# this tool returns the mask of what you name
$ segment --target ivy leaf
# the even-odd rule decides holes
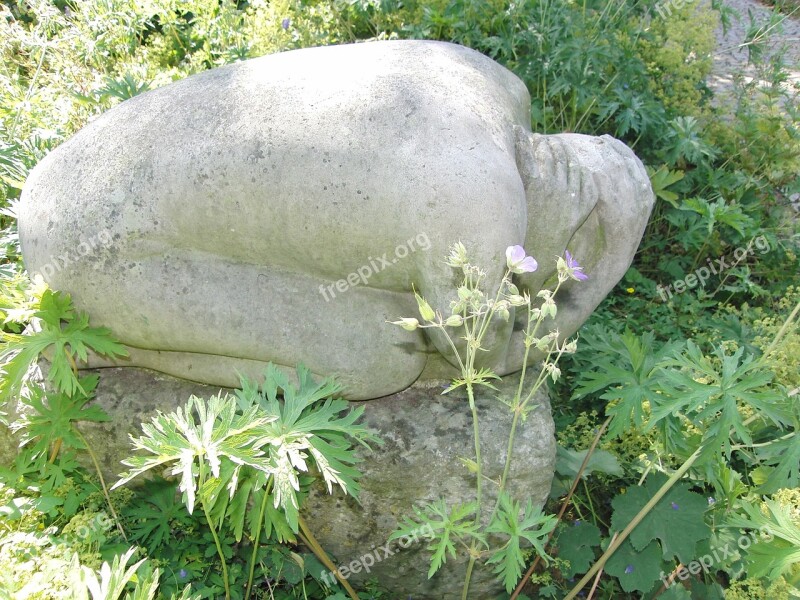
[[[567,526],[563,528],[556,542],[559,558],[569,561],[570,565],[568,569],[562,569],[563,578],[569,579],[580,573],[585,573],[589,568],[595,557],[595,553],[591,548],[600,546],[600,531],[596,526],[590,523],[577,522],[572,526]]]
[[[537,555],[542,557],[547,565],[549,557],[544,547],[548,534],[555,528],[557,521],[553,515],[543,515],[540,508],[534,508],[530,498],[520,519],[521,507],[506,491],[501,492],[499,508],[493,520],[485,530],[490,533],[497,533],[510,537],[505,545],[494,552],[486,564],[496,564],[494,571],[501,577],[508,593],[512,591],[521,576],[525,561],[521,546],[522,539],[528,541],[533,547]]]
[[[675,555],[683,564],[687,564],[697,556],[696,548],[697,542],[710,538],[710,530],[704,519],[704,514],[708,507],[707,499],[699,494],[689,491],[689,484],[679,482],[668,491],[632,532],[629,539],[635,550],[643,551],[652,540],[659,540],[663,549],[663,558],[668,561]],[[630,487],[624,494],[617,495],[612,501],[613,512],[612,519],[612,530],[622,531],[641,509],[655,494],[667,479],[664,475],[659,473],[649,477],[643,486]]]
[[[623,590],[627,592],[639,591],[645,593],[649,592],[654,586],[660,575],[664,570],[664,564],[662,560],[659,545],[656,541],[651,541],[642,548],[636,549],[629,539],[624,541],[607,562],[605,568],[607,573],[617,578]]]

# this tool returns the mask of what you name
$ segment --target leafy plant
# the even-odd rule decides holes
[[[545,319],[556,316],[557,308],[554,298],[562,284],[570,279],[581,281],[587,279],[577,261],[566,250],[565,257],[557,260],[557,283],[554,290],[543,289],[536,293],[542,304],[534,308],[528,290],[521,293],[512,280],[512,275],[535,271],[539,267],[534,258],[527,255],[521,246],[512,246],[506,249],[507,268],[495,292],[484,291],[486,272],[469,262],[466,248],[459,242],[452,246],[447,262],[452,268],[461,270],[463,278],[457,290],[457,300],[452,300],[448,316],[432,308],[425,299],[414,292],[422,322],[413,317],[404,317],[392,323],[408,330],[431,329],[440,334],[452,350],[452,358],[461,373],[443,393],[465,386],[472,416],[475,460],[468,463],[475,475],[476,489],[472,526],[456,526],[457,521],[464,518],[463,507],[448,513],[445,503],[432,504],[415,511],[420,519],[443,532],[435,546],[428,577],[432,576],[444,562],[446,549],[455,558],[455,549],[450,537],[451,529],[467,541],[469,559],[461,598],[467,598],[474,564],[482,555],[481,546],[488,546],[488,533],[504,534],[509,539],[495,550],[489,549],[488,563],[497,565],[495,570],[510,592],[521,573],[522,560],[520,539],[530,541],[537,552],[545,552],[540,536],[550,534],[556,522],[535,512],[529,502],[520,522],[519,507],[506,493],[506,484],[512,458],[514,438],[519,420],[531,410],[529,406],[535,394],[548,378],[555,381],[561,376],[557,363],[563,353],[575,351],[575,343],[559,342],[557,331],[536,337]],[[522,316],[524,352],[520,382],[514,398],[502,401],[513,414],[504,469],[498,485],[496,500],[484,532],[479,528],[483,515],[483,480],[478,417],[475,401],[475,388],[481,386],[495,389],[491,381],[499,378],[491,370],[476,364],[488,331],[493,325],[511,319],[511,310],[524,308],[527,313]],[[543,363],[534,383],[526,390],[525,378],[532,350],[541,352]],[[454,340],[450,330],[461,332],[460,339]],[[438,515],[440,521],[430,520]]]
[[[753,578],[765,577],[774,582],[786,574],[794,584],[800,580],[800,517],[800,506],[795,488],[795,505],[783,504],[779,500],[766,498],[760,506],[747,502],[741,502],[741,514],[733,515],[727,522],[727,526],[759,531],[758,543],[754,543],[747,549],[748,574]]]
[[[297,369],[299,388],[294,387],[279,369],[270,365],[265,374],[265,383],[260,387],[244,378],[238,396],[218,395],[206,400],[192,396],[185,406],[170,414],[160,413],[142,427],[145,435],[132,439],[135,448],[146,451],[150,455],[130,457],[123,462],[130,468],[113,487],[119,486],[154,468],[170,466],[170,474],[180,476],[179,488],[189,514],[200,504],[221,562],[226,599],[231,596],[227,557],[217,532],[225,524],[241,540],[249,496],[261,491],[258,519],[250,522],[253,545],[246,596],[250,595],[261,533],[267,516],[273,522],[283,519],[295,534],[302,527],[305,538],[326,566],[331,564],[299,516],[300,474],[308,471],[312,463],[322,475],[330,493],[335,482],[346,493],[357,494],[355,458],[351,453],[349,438],[365,444],[376,439],[362,427],[355,424],[364,408],[339,416],[350,407],[345,401],[330,398],[340,387],[329,380],[317,385],[304,366]],[[281,516],[266,511],[270,499]],[[278,390],[283,391],[283,402],[278,399]]]
[[[46,289],[42,294],[38,309],[32,314],[41,327],[27,336],[3,332],[2,336],[8,342],[0,354],[2,373],[0,380],[0,401],[7,401],[22,390],[27,373],[41,356],[47,355],[50,364],[47,379],[52,382],[57,391],[71,397],[77,393],[87,394],[77,375],[77,361],[87,361],[89,351],[111,358],[128,356],[127,350],[112,338],[110,329],[102,327],[90,327],[88,316],[74,308],[69,294]]]

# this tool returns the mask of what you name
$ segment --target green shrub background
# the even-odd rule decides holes
[[[703,598],[770,599],[797,597],[800,572],[796,562],[776,571],[763,565],[783,564],[800,546],[800,508],[797,439],[800,341],[793,309],[800,301],[798,216],[789,205],[800,193],[800,143],[797,90],[786,84],[786,66],[780,54],[770,57],[754,42],[750,56],[757,80],[736,77],[726,101],[716,103],[708,84],[717,23],[736,17],[717,3],[683,7],[660,19],[651,0],[567,1],[389,0],[188,0],[0,1],[0,176],[2,304],[5,334],[19,333],[31,316],[30,283],[25,279],[16,234],[15,207],[28,172],[43,156],[99,114],[125,99],[210,68],[257,56],[311,46],[381,39],[439,39],[470,46],[504,64],[526,83],[532,98],[531,124],[534,131],[611,134],[631,145],[648,167],[658,201],[633,266],[581,331],[578,352],[564,361],[563,376],[551,389],[561,448],[558,479],[569,480],[568,453],[586,450],[606,417],[619,413],[631,386],[643,389],[641,420],[616,421],[601,443],[597,463],[578,489],[565,521],[586,522],[597,530],[597,545],[581,546],[560,526],[553,567],[533,576],[538,598],[561,598],[600,551],[599,540],[611,536],[613,516],[649,476],[676,468],[688,455],[671,446],[675,432],[647,426],[673,372],[693,372],[691,363],[646,365],[647,356],[667,360],[695,344],[714,368],[724,369],[738,350],[770,375],[769,389],[786,396],[781,420],[748,422],[751,440],[737,440],[728,458],[689,471],[684,492],[714,499],[696,517],[706,546],[730,540],[730,523],[758,522],[748,506],[768,518],[770,500],[783,507],[787,536],[721,565],[716,573],[692,579],[690,587],[672,586],[659,598]],[[64,598],[52,566],[77,554],[81,563],[95,569],[129,547],[108,524],[97,482],[67,454],[58,464],[7,464],[0,469],[0,598],[20,598],[7,590],[24,582],[34,591],[25,598]],[[145,498],[123,490],[114,492],[127,528],[155,526],[142,536],[140,555],[162,568],[161,593],[178,593],[188,581],[205,598],[219,593],[219,582],[201,583],[215,565],[203,521],[182,514],[171,483],[155,482]],[[343,592],[320,583],[321,566],[302,547],[271,543],[262,561],[275,598],[344,598]],[[648,553],[630,547],[631,565],[609,563],[597,598],[650,598],[662,584],[651,579],[630,582],[629,571],[678,567],[670,562],[646,564]],[[766,240],[770,251],[747,258],[701,287],[665,299],[660,290],[702,266],[758,239]],[[710,421],[692,417],[688,406],[667,422],[689,440],[702,435]],[[149,536],[160,527],[172,534],[172,545],[156,544]],[[732,409],[745,421],[759,412],[743,401]],[[374,598],[388,598],[376,581],[362,594]],[[243,566],[233,558],[232,578],[241,577]],[[629,378],[602,376],[596,365]],[[229,538],[224,548],[234,556],[238,546]],[[92,534],[76,538],[73,531],[82,526]]]

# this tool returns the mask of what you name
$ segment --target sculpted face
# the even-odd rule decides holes
[[[233,387],[238,384],[237,371],[256,378],[269,361],[290,368],[302,361],[317,375],[337,375],[351,399],[375,398],[401,390],[418,379],[452,375],[448,348],[440,340],[387,325],[385,321],[416,313],[412,284],[435,306],[447,307],[454,291],[454,272],[442,262],[453,242],[464,242],[474,263],[487,268],[489,286],[501,278],[507,246],[520,244],[539,261],[540,270],[519,279],[534,292],[542,286],[567,246],[586,268],[590,280],[560,293],[557,326],[564,336],[573,333],[622,276],[632,260],[654,201],[642,164],[624,144],[606,136],[595,138],[570,134],[542,136],[529,133],[529,96],[520,79],[485,56],[460,46],[438,42],[392,41],[300,50],[251,60],[202,73],[122,103],[96,120],[48,156],[33,171],[24,191],[20,214],[20,235],[26,267],[55,288],[71,293],[77,305],[131,347],[129,365],[142,366],[201,382]],[[520,369],[522,358],[513,322],[496,330],[486,361],[502,374]]]

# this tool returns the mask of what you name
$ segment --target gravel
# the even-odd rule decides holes
[[[715,92],[720,100],[732,90],[734,76],[738,73],[742,73],[748,82],[757,77],[756,70],[748,62],[748,47],[744,43],[750,24],[748,13],[752,13],[755,22],[766,32],[772,10],[762,4],[753,0],[724,0],[723,4],[735,10],[740,16],[733,18],[728,31],[724,33],[721,25],[716,29],[717,48],[713,57],[714,63],[712,73],[708,81],[709,85]],[[767,54],[772,56],[783,44],[789,48],[784,60],[790,75],[786,83],[787,89],[800,90],[800,20],[796,15],[784,16],[779,26],[768,31]]]

